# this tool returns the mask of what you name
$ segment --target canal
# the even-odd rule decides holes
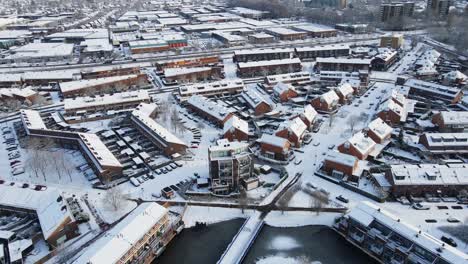
[[[353,246],[329,227],[325,226],[312,226],[280,228],[265,225],[244,260],[243,264],[294,264],[298,263],[345,264],[375,264],[376,262],[361,251]],[[171,243],[163,254],[152,263],[173,264],[185,264],[198,263],[215,264],[223,253],[243,223],[245,219],[235,219],[210,225],[202,229],[189,228],[182,231]]]

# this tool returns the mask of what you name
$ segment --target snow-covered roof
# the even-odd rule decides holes
[[[376,221],[386,226],[395,232],[417,244],[419,246],[429,251],[450,263],[467,263],[468,255],[452,247],[423,231],[407,223],[398,216],[394,215],[373,203],[366,201],[359,203],[355,208],[354,207],[348,215],[349,217],[367,227],[373,222]]]
[[[349,50],[350,48],[348,44],[331,44],[327,45],[323,45],[304,47],[297,47],[296,50],[298,52],[306,52],[319,51],[338,50]]]
[[[360,132],[355,134],[343,144],[349,144],[353,146],[358,151],[362,154],[370,153],[374,148],[376,144],[371,138],[366,136],[364,133]]]
[[[241,95],[247,102],[252,108],[256,108],[259,104],[264,103],[268,104],[273,109],[274,105],[269,96],[269,95],[262,91],[257,87],[251,87],[253,86],[245,88]]]
[[[405,86],[407,86],[413,89],[415,89],[443,95],[454,98],[461,90],[458,88],[446,86],[439,84],[420,80],[416,79],[409,79],[405,82]]]
[[[295,90],[295,88],[290,84],[286,84],[282,82],[278,82],[273,88],[273,91],[276,96],[278,96],[284,93],[284,92],[288,92],[290,90]]]
[[[400,117],[400,121],[403,122],[406,120],[407,114],[407,113],[404,107],[398,104],[393,100],[392,99],[388,99],[385,101],[380,105],[378,110],[379,112],[384,111],[391,111],[399,115]]]
[[[327,160],[338,164],[342,164],[350,167],[354,167],[358,160],[357,158],[353,156],[348,154],[342,153],[335,151],[332,151],[328,152],[326,157],[325,158],[326,162]]]
[[[283,27],[273,27],[275,28],[270,28],[266,29],[268,33],[270,33],[278,35],[291,35],[300,34],[304,34],[307,32],[301,31],[297,31],[289,28]]]
[[[328,104],[329,105],[331,105],[338,102],[339,100],[339,98],[335,91],[331,90],[325,93],[320,96],[320,100],[322,100]]]
[[[303,116],[304,118],[310,122],[311,122],[315,119],[318,114],[316,110],[309,104],[308,104],[304,107]]]
[[[226,133],[235,129],[239,130],[246,134],[248,134],[249,131],[248,122],[239,118],[235,115],[234,115],[224,123],[223,131]]]
[[[126,80],[130,80],[138,77],[138,75],[134,74],[131,75],[115,76],[110,77],[106,77],[94,79],[89,79],[81,80],[66,82],[62,82],[59,84],[61,92],[63,93],[85,89],[97,86]]]
[[[181,85],[179,88],[179,95],[184,96],[198,94],[216,94],[217,92],[237,90],[241,90],[244,88],[244,84],[243,80],[239,79],[235,79],[233,80],[223,80],[214,82],[206,83],[201,83],[185,85]]]
[[[156,203],[144,203],[140,205],[114,227],[108,231],[96,241],[84,250],[83,254],[75,261],[72,263],[82,264],[119,263],[119,260],[134,246],[138,244],[139,240],[143,238],[156,225],[168,214],[168,210],[162,206]]]
[[[286,129],[290,132],[297,136],[299,138],[301,138],[304,133],[306,132],[307,128],[306,124],[298,117],[295,118],[291,120],[287,121],[286,121],[280,124],[279,128],[278,126],[278,131],[280,131]]]
[[[468,164],[450,164],[446,165],[432,164],[420,164],[416,165],[410,164],[406,164],[402,165],[391,165],[391,169],[393,180],[395,185],[468,185]]]
[[[114,95],[106,94],[101,96],[91,97],[86,97],[68,98],[64,100],[64,107],[65,111],[71,111],[77,109],[86,108],[90,108],[108,105],[129,103],[133,102],[138,103],[136,102],[149,101],[150,97],[147,90],[139,90],[137,91],[131,91],[112,94]]]
[[[161,24],[165,26],[181,25],[188,24],[188,21],[185,19],[178,17],[172,17],[168,18],[158,18],[157,21]]]
[[[322,58],[324,57],[319,57],[315,59],[317,63],[326,63],[345,64],[353,64],[370,65],[372,60],[372,59],[351,58],[340,58],[328,57]]]
[[[170,143],[178,144],[182,145],[186,145],[185,143],[176,136],[170,132],[168,130],[158,123],[153,119],[148,116],[146,111],[142,111],[138,109],[132,112],[132,116],[140,121],[139,124],[142,124],[159,138],[165,142]]]
[[[262,54],[281,53],[288,53],[292,54],[294,51],[294,49],[292,48],[264,48],[266,49],[260,48],[256,48],[258,49],[249,49],[235,50],[234,53],[235,56],[242,55],[251,55]]]
[[[385,50],[385,51],[376,55],[374,58],[377,58],[382,60],[386,62],[392,59],[396,56],[397,56],[398,52],[394,50],[386,49]]]
[[[33,58],[52,57],[68,57],[72,55],[74,46],[73,44],[59,43],[29,43],[29,44],[13,49],[14,53],[6,57],[5,59]]]
[[[457,70],[455,71],[453,71],[443,74],[444,78],[449,79],[447,80],[454,81],[459,80],[463,81],[468,79],[468,77],[464,74]]]
[[[368,128],[369,130],[374,132],[380,139],[383,139],[388,136],[392,134],[393,129],[380,118],[378,118],[369,123]]]
[[[48,186],[46,190],[38,191],[28,188],[22,188],[23,184],[17,182],[11,187],[9,183],[0,184],[0,205],[28,210],[32,210],[37,213],[42,232],[45,238],[48,239],[52,233],[63,227],[60,225],[68,218],[73,219],[66,207],[62,211],[62,207],[66,205],[63,198],[59,202],[58,199],[61,195],[59,190],[53,187]]]
[[[288,59],[270,60],[260,61],[240,62],[238,63],[238,67],[241,68],[261,67],[274,66],[283,65],[296,64],[300,64],[301,62],[299,58],[292,58]]]
[[[164,69],[164,76],[167,77],[174,77],[178,76],[183,75],[198,73],[211,71],[211,67],[182,67],[180,68],[168,68]]]
[[[81,140],[80,143],[92,157],[94,157],[95,161],[99,164],[101,168],[109,166],[110,167],[122,167],[121,163],[118,160],[114,155],[101,140],[96,134],[88,133],[78,133]]]
[[[440,113],[442,118],[445,125],[468,125],[468,111],[441,111]]]
[[[307,23],[306,24],[294,26],[295,29],[304,31],[309,32],[324,32],[337,31],[336,29],[323,25],[319,24]]]
[[[20,109],[21,119],[28,129],[35,129],[40,130],[47,129],[47,128],[45,124],[41,117],[40,112],[33,110],[22,109],[21,111]]]
[[[341,83],[335,88],[336,92],[344,96],[345,97],[349,96],[347,95],[352,95],[354,92],[354,90],[350,83]]]
[[[216,145],[212,146],[209,147],[210,158],[212,159],[216,158],[229,157],[239,154],[248,152],[249,147],[249,143],[236,141],[231,142],[226,139],[222,139],[218,140]]]
[[[158,107],[156,104],[152,103],[142,103],[138,105],[135,110],[136,110],[143,114],[147,116],[152,116],[158,108]]]
[[[453,148],[457,148],[456,152],[464,152],[460,147],[466,147],[466,151],[468,151],[468,133],[426,133],[421,136],[426,138],[427,142],[429,148],[442,148],[444,150],[453,150]]]
[[[205,97],[198,95],[193,95],[187,100],[187,104],[189,104],[194,107],[206,113],[215,118],[219,121],[223,121],[232,111],[231,111],[222,105],[210,100]]]
[[[275,84],[279,82],[288,83],[294,82],[297,81],[310,81],[310,73],[308,72],[293,72],[295,73],[290,73],[274,75],[270,75],[266,77],[268,83],[271,84]]]
[[[288,142],[288,140],[277,136],[266,134],[264,133],[258,140],[258,142],[275,146],[279,147],[284,148]]]
[[[18,88],[1,88],[0,91],[0,97],[4,97],[3,96],[7,97],[11,97],[15,96],[25,98],[29,98],[27,97],[33,96],[37,94],[37,92],[28,87],[22,89]]]

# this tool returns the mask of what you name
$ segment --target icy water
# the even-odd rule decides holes
[[[345,264],[376,264],[378,263],[352,245],[330,228],[326,226],[311,226],[287,228],[281,228],[264,226],[261,232],[244,260],[243,264],[251,264],[256,263],[261,264],[272,263],[293,264],[300,263]]]
[[[338,264],[372,264],[377,263],[358,249],[354,247],[331,229],[325,226],[311,226],[288,228],[264,227],[244,260],[243,264],[274,264],[278,263],[285,264],[307,263]],[[236,219],[211,225],[201,230],[190,228],[186,229],[174,239],[160,258],[156,259],[152,264],[187,264],[198,263],[215,264],[243,223],[244,219]]]
[[[160,257],[153,262],[153,264],[186,264],[199,263],[203,264],[216,263],[244,222],[244,219],[235,219],[210,225],[200,230],[196,230],[193,228],[184,229],[180,234],[173,239],[168,247]]]

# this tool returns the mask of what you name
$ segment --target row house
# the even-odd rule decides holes
[[[324,112],[330,112],[336,110],[338,107],[339,101],[340,99],[336,92],[332,90],[329,91],[311,100],[311,104],[317,111]]]
[[[308,130],[312,129],[318,115],[317,111],[309,104],[308,104],[300,111],[295,112],[290,119],[295,119],[293,118],[299,117],[306,126]]]
[[[371,59],[351,58],[337,58],[327,57],[329,58],[318,57],[316,60],[316,68],[320,71],[335,71],[354,72],[358,72],[362,70],[367,71],[371,71]]]
[[[463,132],[468,130],[468,111],[441,111],[434,114],[432,118],[432,122],[437,126],[440,132]]]
[[[214,66],[220,63],[220,59],[218,55],[213,55],[211,56],[207,56],[190,58],[186,58],[167,60],[163,60],[155,62],[154,65],[158,71],[163,71],[167,68],[171,68],[192,67],[197,67]]]
[[[334,89],[339,98],[339,103],[342,104],[342,105],[351,103],[351,101],[355,92],[355,91],[350,83],[344,82],[346,83],[342,83],[336,87]]]
[[[365,130],[365,134],[366,132],[368,137],[369,137],[375,142],[379,144],[382,144],[388,141],[391,137],[393,130],[388,124],[384,122],[381,118],[377,118],[369,123],[368,127]]]
[[[260,150],[262,155],[268,158],[275,160],[283,161],[287,161],[289,157],[291,147],[291,143],[287,139],[280,137],[266,134],[262,134],[262,136],[257,140],[260,144]]]
[[[407,223],[398,216],[391,213],[371,202],[365,201],[360,203],[348,213],[339,219],[334,226],[338,232],[355,245],[380,262],[397,264],[410,263],[428,264],[435,263],[445,264],[454,263],[465,263],[468,258],[466,254],[450,246],[420,229]]]
[[[175,83],[175,82],[180,83],[184,83],[202,81],[213,79],[219,79],[223,77],[222,67],[182,67],[180,68],[165,68],[163,74],[164,82],[168,84]]]
[[[273,87],[273,93],[276,98],[278,98],[281,103],[288,102],[290,99],[298,96],[298,94],[295,88],[290,84],[285,84],[281,82],[280,82]]]
[[[326,172],[327,174],[332,176],[337,175],[341,175],[341,178],[346,176],[351,177],[357,172],[358,168],[358,159],[354,156],[334,151],[329,151],[326,156],[323,163],[322,170]]]
[[[241,62],[237,63],[237,71],[240,77],[247,77],[264,76],[274,74],[280,74],[296,72],[301,71],[302,67],[300,59],[296,58],[290,58],[286,59],[270,60],[263,61],[259,61]]]
[[[269,112],[273,110],[275,106],[271,100],[268,94],[267,94],[259,88],[257,87],[248,87],[241,93],[241,97],[253,111],[255,116],[260,116]]]
[[[338,146],[338,150],[342,153],[349,154],[356,157],[361,160],[365,160],[374,150],[376,146],[376,142],[375,142],[363,132],[358,132],[345,142]]]
[[[309,59],[314,59],[320,57],[347,57],[350,53],[350,49],[349,45],[345,44],[333,44],[331,45],[323,45],[307,47],[301,47],[295,48],[295,53],[300,60]]]
[[[194,95],[189,98],[186,102],[187,108],[220,127],[223,127],[226,121],[230,119],[233,115],[233,112],[224,106],[199,95]]]
[[[194,95],[201,95],[208,98],[220,96],[229,96],[236,95],[242,92],[245,86],[243,80],[239,79],[235,79],[233,80],[224,80],[206,83],[202,83],[190,84],[181,85],[178,90],[178,96],[180,101],[185,101],[190,97]]]
[[[290,142],[293,147],[299,148],[301,145],[303,138],[304,137],[307,130],[307,127],[305,123],[298,117],[294,118],[294,119],[283,122],[278,128],[275,134],[276,136],[281,137],[286,139]]]
[[[463,97],[463,91],[458,88],[446,86],[430,82],[414,79],[409,79],[403,84],[409,88],[409,93],[410,95],[423,97],[427,99],[441,100],[448,103],[453,104],[459,103]]]
[[[440,155],[449,154],[457,154],[468,153],[468,133],[423,133],[419,139],[419,143],[423,145],[431,154],[442,154]]]
[[[236,62],[261,61],[264,60],[272,60],[289,59],[294,56],[294,49],[290,48],[271,48],[269,49],[248,49],[238,50],[234,51],[233,61]]]
[[[248,141],[249,137],[249,126],[247,121],[241,119],[235,115],[233,115],[224,123],[223,130],[223,138],[227,139],[230,141]]]

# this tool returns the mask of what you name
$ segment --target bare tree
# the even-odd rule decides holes
[[[239,206],[241,209],[243,215],[246,208],[248,203],[247,198],[247,194],[245,189],[241,187],[240,189],[239,187]]]
[[[313,207],[316,211],[317,215],[319,215],[322,210],[324,206],[329,204],[329,195],[323,192],[319,191],[314,191],[313,193],[312,191],[313,203]]]
[[[116,185],[112,187],[106,192],[104,199],[104,201],[113,211],[117,211],[120,209],[124,202],[126,198],[126,196],[122,191],[119,186]]]
[[[352,115],[348,118],[347,123],[349,125],[351,133],[353,134],[354,132],[354,130],[356,126],[359,122],[359,116],[355,115]]]

